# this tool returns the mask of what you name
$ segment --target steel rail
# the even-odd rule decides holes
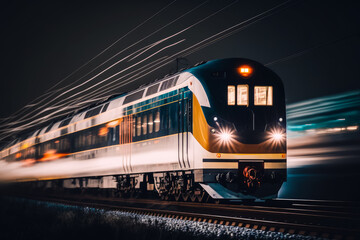
[[[108,199],[83,196],[63,196],[54,195],[50,196],[22,196],[24,197],[44,201],[56,202],[64,204],[91,207],[112,210],[118,210],[147,215],[175,218],[180,219],[194,221],[199,221],[217,224],[236,226],[267,231],[274,231],[292,234],[297,234],[336,239],[357,239],[360,235],[360,231],[355,227],[342,227],[325,225],[318,219],[325,216],[308,214],[306,215],[312,219],[311,223],[304,221],[303,214],[290,213],[284,211],[280,213],[275,209],[270,210],[250,209],[239,208],[233,206],[217,204],[203,204],[172,202],[164,202],[151,200],[137,199]],[[295,217],[298,221],[289,222],[289,214]],[[341,218],[334,218],[334,215],[331,220],[341,221]],[[245,214],[239,215],[239,212]]]

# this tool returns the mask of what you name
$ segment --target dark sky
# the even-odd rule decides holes
[[[3,1],[0,11],[1,43],[1,62],[0,117],[6,117],[42,94],[48,89],[135,27],[173,1],[44,1],[34,0],[32,1]],[[357,1],[320,1],[301,0],[290,3],[287,7],[262,20],[257,22],[238,32],[207,47],[186,56],[190,64],[206,60],[234,57],[250,58],[265,64],[296,54],[291,58],[269,65],[284,81],[288,103],[360,88],[359,70],[360,44],[359,30],[360,16]],[[267,10],[286,1],[280,0],[246,1],[240,0],[229,7],[148,53],[149,54],[167,45],[183,39],[185,41],[156,55],[149,61],[156,60],[159,56],[169,55],[192,45],[207,37]],[[120,41],[105,53],[72,77],[61,83],[58,87],[67,86],[113,55],[136,41],[145,37],[176,18],[196,7],[205,1],[178,1]],[[127,54],[172,34],[206,17],[233,2],[229,0],[209,0],[191,13],[160,31],[128,51]],[[158,71],[117,91],[125,91],[174,70],[176,64],[170,63]],[[120,65],[113,69],[113,73],[122,69],[128,65]],[[126,55],[125,53],[110,61],[108,65]],[[99,81],[109,75],[105,75],[94,80]]]

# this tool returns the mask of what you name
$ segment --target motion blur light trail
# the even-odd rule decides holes
[[[291,104],[287,106],[288,122],[289,137],[294,137],[298,133],[313,131],[322,133],[324,130],[341,128],[343,131],[344,126],[348,130],[356,130],[360,122],[360,90],[351,91],[351,92],[304,101],[299,103]]]
[[[359,160],[360,152],[360,90],[356,90],[350,92],[313,99],[293,104],[287,105],[288,135],[288,181],[283,187],[280,192],[279,197],[294,198],[332,199],[337,200],[356,200],[356,196],[359,195],[359,175],[360,164]]]

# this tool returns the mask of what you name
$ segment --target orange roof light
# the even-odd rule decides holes
[[[244,77],[249,77],[251,74],[252,76],[253,70],[250,66],[246,65],[241,65],[243,66],[240,66],[237,70],[240,75]]]

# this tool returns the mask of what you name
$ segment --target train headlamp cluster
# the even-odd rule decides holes
[[[273,143],[278,144],[282,143],[285,139],[285,134],[282,130],[278,129],[274,129],[270,131],[269,136],[270,134],[270,139]]]
[[[219,136],[222,142],[228,142],[232,139],[232,135],[228,132],[221,132]]]
[[[234,143],[236,137],[235,135],[235,131],[232,129],[228,127],[221,127],[218,125],[219,128],[217,130],[213,128],[211,131],[214,135],[216,139],[217,144],[221,145],[219,146],[224,146],[231,147]]]

